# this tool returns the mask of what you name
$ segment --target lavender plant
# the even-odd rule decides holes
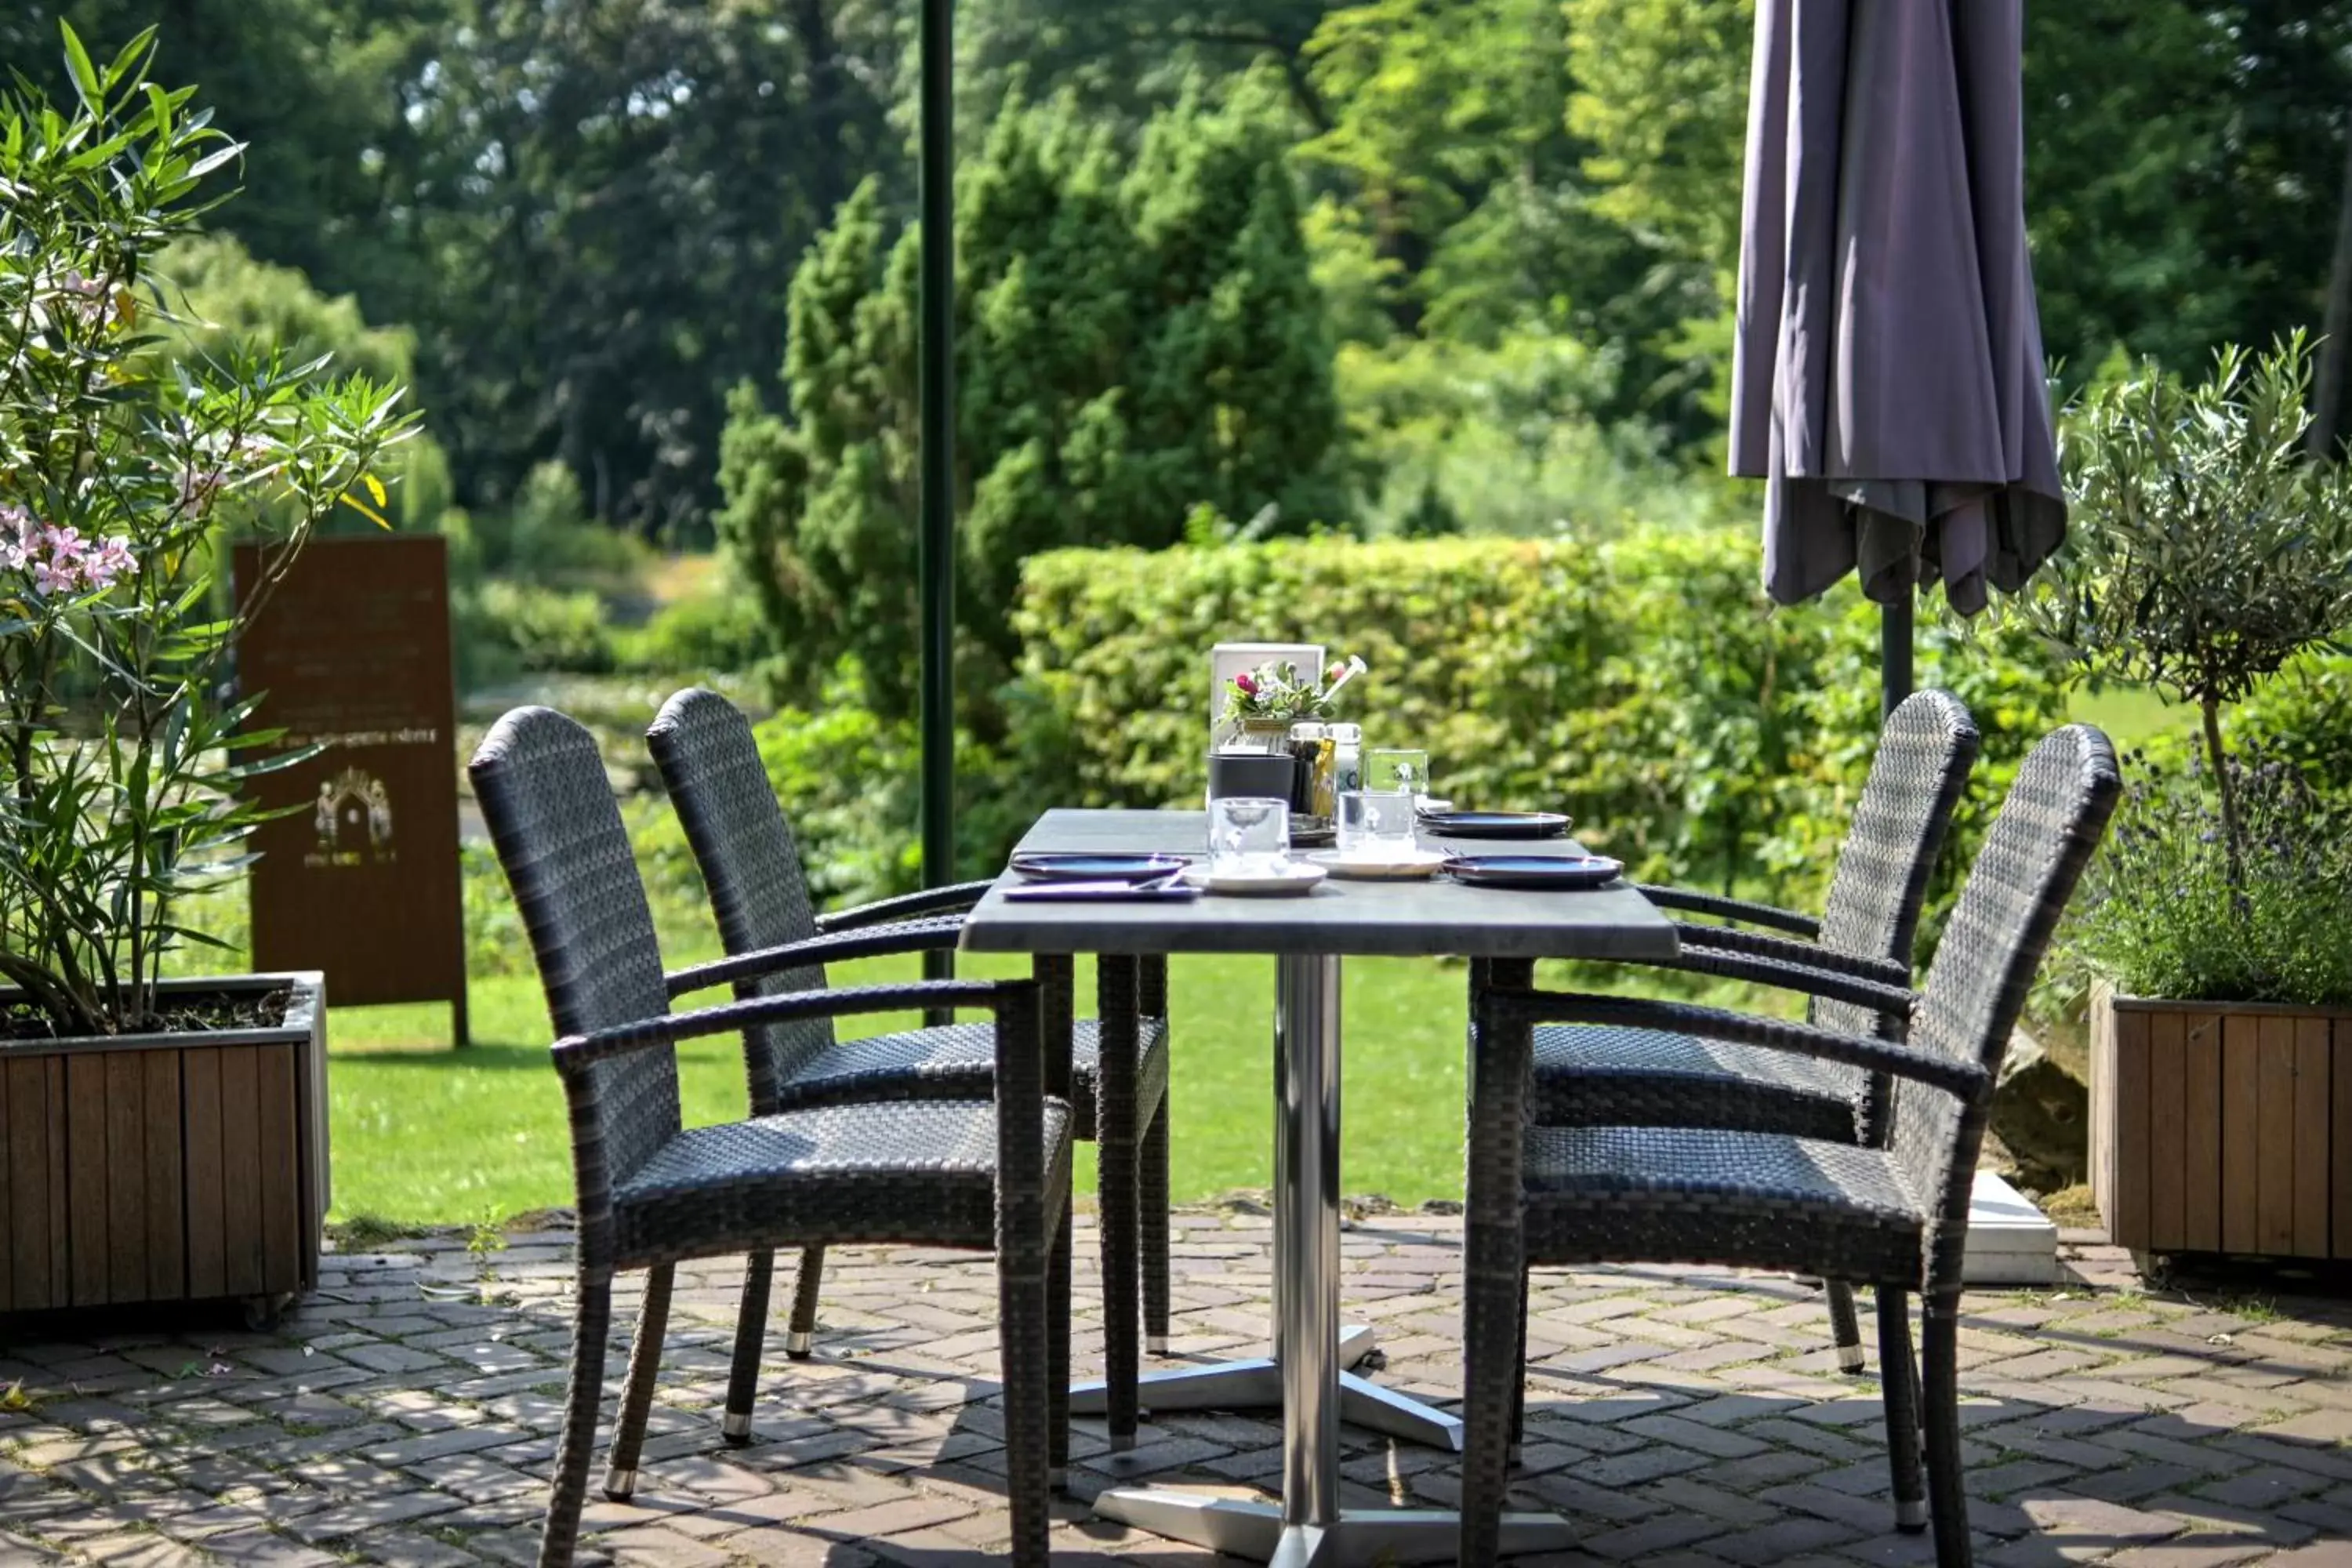
[[[2185,769],[2168,771],[2135,753],[2129,793],[2075,907],[2072,944],[2091,968],[2127,994],[2208,1001],[2257,1001],[2322,1006],[2352,1005],[2352,808],[2317,794],[2305,775],[2286,759],[2264,755],[2229,759],[2230,797],[2242,837],[2242,859],[2234,877],[2224,825],[2204,759],[2193,756]]]
[[[383,489],[370,469],[415,427],[394,388],[269,355],[167,364],[142,327],[168,313],[151,260],[207,210],[198,188],[242,151],[190,105],[194,89],[167,89],[152,81],[152,30],[100,67],[68,26],[62,38],[78,102],[61,110],[23,85],[0,99],[0,976],[23,994],[9,1027],[72,1035],[155,1027],[160,963],[175,944],[209,939],[177,918],[182,900],[238,875],[257,810],[238,796],[238,784],[268,763],[250,759],[275,736],[253,724],[258,699],[229,700],[221,689],[237,631],[327,513],[349,506],[382,524]],[[220,603],[214,567],[230,536],[260,539],[268,566],[234,609]]]

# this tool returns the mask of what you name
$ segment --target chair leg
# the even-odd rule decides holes
[[[723,1440],[738,1447],[749,1443],[752,1435],[752,1413],[763,1350],[773,1269],[773,1252],[762,1249],[749,1255],[721,1426]]]
[[[1832,1279],[1824,1281],[1824,1291],[1841,1372],[1858,1373],[1864,1370],[1865,1363],[1855,1300],[1852,1285],[1844,1281]]]
[[[1171,1311],[1170,1196],[1171,1183],[1170,1105],[1164,1095],[1143,1136],[1139,1180],[1139,1199],[1145,1347],[1148,1353],[1163,1356],[1169,1352]]]
[[[788,1358],[794,1360],[808,1360],[813,1352],[813,1338],[824,1271],[824,1249],[822,1246],[803,1248],[795,1281],[794,1295],[785,1346]]]
[[[1516,1388],[1524,1386],[1525,1370],[1517,1352],[1524,1326],[1528,1263],[1525,1247],[1521,1155],[1527,1116],[1526,1091],[1531,1045],[1529,1027],[1517,1020],[1490,1019],[1471,1053],[1471,1113],[1465,1173],[1464,1450],[1460,1472],[1460,1529],[1456,1561],[1478,1568],[1495,1563],[1499,1553],[1502,1515],[1507,1487]],[[1486,1004],[1473,993],[1474,1018],[1486,1018]],[[1502,984],[1501,965],[1488,971]]]
[[[1921,1377],[1930,1512],[1938,1568],[1968,1568],[1971,1561],[1970,1531],[1961,1456],[1957,1390],[1958,1306],[1957,1291],[1928,1297],[1923,1313],[1923,1362]]]
[[[611,1310],[610,1275],[592,1279],[583,1274],[578,1282],[572,1356],[564,1421],[559,1444],[553,1485],[541,1540],[539,1568],[568,1568],[572,1560],[586,1489],[601,1396]]]
[[[674,1265],[659,1265],[649,1268],[604,1486],[606,1497],[625,1501],[634,1494],[645,1428],[658,1373],[674,1280]]]
[[[1897,1529],[1915,1533],[1927,1527],[1927,1507],[1922,1492],[1919,1462],[1918,1394],[1909,1323],[1909,1296],[1903,1290],[1881,1288],[1877,1292],[1877,1321],[1882,1367],[1883,1401]]]
[[[1473,1272],[1465,1287],[1465,1451],[1462,1464],[1460,1563],[1490,1564],[1497,1560],[1500,1523],[1508,1481],[1513,1424],[1517,1413],[1517,1391],[1524,1387],[1524,1369],[1514,1353],[1517,1331],[1508,1318],[1522,1306],[1523,1269],[1514,1266]],[[1505,1247],[1515,1243],[1496,1238]]]
[[[1047,1423],[1049,1485],[1056,1491],[1066,1489],[1070,1442],[1069,1395],[1071,1365],[1074,1224],[1072,1208],[1065,1193],[1063,1215],[1050,1259],[1046,1292],[1047,1331]]]
[[[1003,1378],[1007,1494],[1011,1517],[1011,1560],[1028,1568],[1045,1568],[1049,1559],[1052,1400],[1048,1384],[1052,1361],[1048,1249],[1031,1239],[1023,1245],[1000,1244],[998,1255],[1000,1305],[1000,1355]]]
[[[1531,1270],[1523,1268],[1520,1274],[1517,1314],[1517,1335],[1515,1359],[1517,1371],[1513,1385],[1508,1457],[1513,1467],[1519,1463],[1525,1441],[1526,1395],[1528,1378],[1528,1319],[1531,1292]]]

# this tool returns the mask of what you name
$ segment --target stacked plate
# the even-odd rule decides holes
[[[1420,830],[1438,837],[1496,839],[1543,839],[1565,837],[1572,822],[1565,814],[1544,812],[1424,810],[1417,815]]]
[[[1445,860],[1444,870],[1454,880],[1476,887],[1533,890],[1599,889],[1616,880],[1622,872],[1622,863],[1607,858],[1588,856],[1503,855],[1454,856]]]

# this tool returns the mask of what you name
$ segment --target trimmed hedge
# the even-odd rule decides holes
[[[1565,808],[1586,844],[1623,858],[1644,878],[1743,889],[1800,903],[1816,903],[1874,746],[1878,690],[1876,612],[1848,587],[1816,605],[1773,610],[1760,595],[1757,541],[1748,530],[1642,532],[1603,543],[1482,538],[1367,543],[1334,538],[1163,551],[1060,551],[1030,559],[1014,619],[1023,652],[1008,703],[1016,773],[1003,787],[1061,804],[1139,806],[1196,805],[1205,784],[1205,651],[1218,640],[1315,640],[1369,663],[1341,703],[1365,727],[1367,743],[1426,747],[1437,792],[1466,805]],[[1919,633],[1918,678],[1960,694],[1986,733],[1985,752],[1943,877],[1973,843],[2021,755],[2064,715],[2055,667],[2021,635],[1991,632],[1976,638],[1928,620]]]

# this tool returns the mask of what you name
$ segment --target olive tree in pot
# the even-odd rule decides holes
[[[2078,905],[2068,942],[2094,974],[2090,1003],[2093,1186],[2114,1239],[2144,1253],[2205,1252],[2352,1258],[2352,847],[2305,776],[2281,759],[2231,753],[2221,718],[2300,651],[2326,644],[2352,623],[2352,472],[2304,450],[2312,368],[2300,335],[2257,357],[2225,349],[2204,383],[2187,386],[2151,369],[2094,394],[2064,422],[2061,450],[2074,503],[2069,543],[2018,608],[2085,679],[2134,682],[2196,708],[2200,738],[2184,769],[2138,760],[2127,801]]]
[[[166,978],[192,966],[178,950],[209,940],[189,923],[188,900],[238,878],[257,812],[238,795],[269,734],[254,725],[256,703],[223,695],[240,617],[224,609],[213,572],[227,536],[259,537],[276,574],[338,506],[376,515],[383,498],[370,468],[413,427],[394,390],[270,354],[168,363],[147,329],[171,314],[152,258],[197,223],[208,178],[227,179],[241,148],[191,108],[192,92],[151,82],[152,32],[100,65],[68,28],[62,41],[78,102],[58,107],[20,90],[0,98],[0,1311],[139,1301],[239,1297],[264,1313],[313,1280],[326,1190],[322,995],[316,975]]]

